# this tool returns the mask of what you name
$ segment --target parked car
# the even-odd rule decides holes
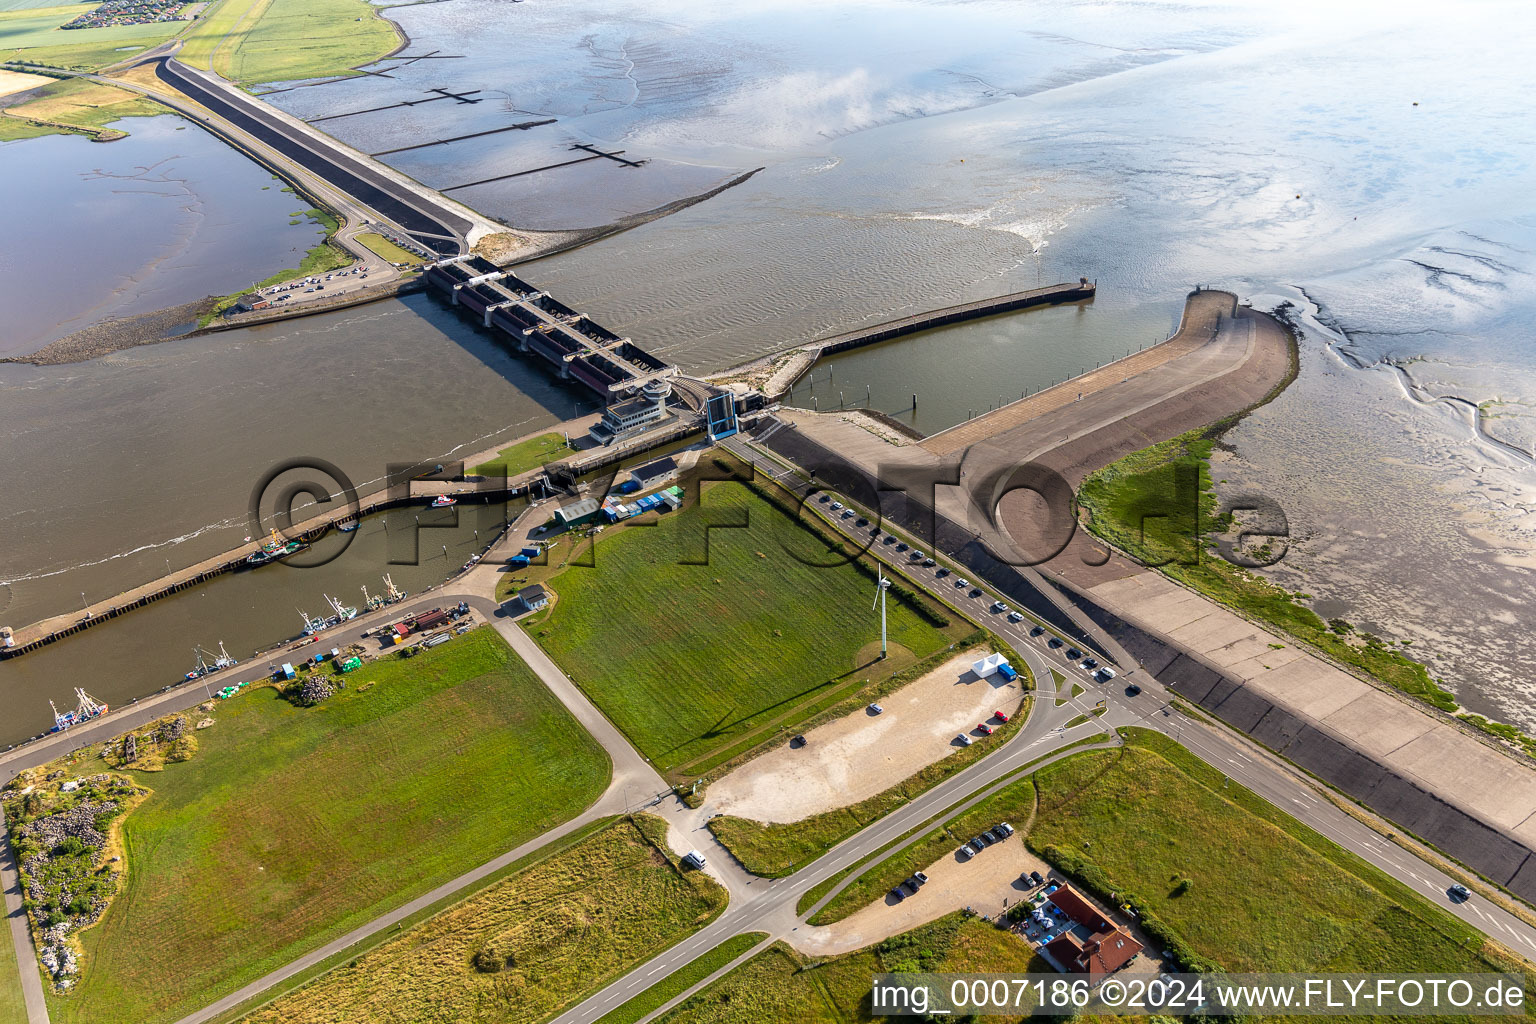
[[[909,893],[915,895],[919,887],[919,885],[914,878],[908,878],[901,883],[901,887],[909,891]]]
[[[1029,876],[1032,882],[1036,885],[1044,885],[1044,879],[1038,871],[1032,871]]]
[[[970,735],[961,732],[956,738],[960,745],[965,746],[971,745],[974,741]]]
[[[956,853],[962,854],[967,858],[975,856],[976,851],[968,842],[960,846]]]
[[[992,735],[994,732],[994,728],[990,725],[984,722],[977,725],[976,729],[985,735]]]
[[[1011,836],[1016,832],[1009,822],[1002,822],[996,827],[1003,832],[1005,836]]]
[[[799,748],[805,746],[807,742],[806,737],[802,734],[798,734],[791,738],[790,745],[791,748]]]
[[[926,884],[929,879],[925,873],[921,871],[915,871],[913,877],[918,883],[920,885]]]
[[[900,886],[898,886],[891,889],[889,895],[898,903],[905,899],[905,894]]]
[[[868,705],[867,709],[871,714],[878,715],[883,713],[883,707],[877,703],[872,703]]]

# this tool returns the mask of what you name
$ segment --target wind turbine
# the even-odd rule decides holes
[[[877,568],[878,580],[875,600],[872,604],[872,611],[875,603],[879,604],[881,612],[881,639],[882,647],[881,660],[886,659],[887,652],[886,601],[885,603],[886,593],[891,583],[883,575],[883,568]]]

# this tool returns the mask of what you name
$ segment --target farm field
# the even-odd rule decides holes
[[[777,722],[787,727],[807,716],[799,710],[822,697],[851,693],[943,648],[971,629],[936,607],[893,593],[888,607],[892,658],[879,661],[879,624],[869,605],[874,592],[873,572],[850,563],[831,565],[825,541],[757,492],[733,481],[703,484],[702,500],[647,526],[626,526],[610,532],[596,545],[594,566],[571,565],[546,580],[558,596],[550,611],[523,622],[526,629],[660,770],[684,774],[708,757]]]
[[[1411,964],[1416,971],[1505,971],[1514,966],[1470,927],[1432,905],[1385,874],[1235,784],[1224,787],[1221,775],[1164,737],[1138,729],[1126,729],[1127,746],[1113,751],[1083,753],[1040,769],[1034,776],[1039,796],[1038,814],[1027,841],[1043,858],[1100,890],[1110,889],[1135,902],[1149,931],[1162,923],[1189,953],[1231,971],[1389,972]]]
[[[190,64],[211,70],[246,87],[256,84],[349,74],[354,66],[372,62],[394,50],[402,40],[391,23],[378,16],[376,8],[365,0],[224,0],[189,32],[180,58]]]
[[[661,1024],[760,1024],[767,1021],[792,1021],[798,1024],[836,1024],[871,1020],[868,1003],[872,975],[887,972],[951,972],[1016,973],[1051,970],[1022,941],[992,925],[957,913],[891,938],[864,950],[820,961],[802,956],[782,943],[774,945],[657,1020]]]
[[[187,27],[188,23],[180,21],[140,25],[64,30],[58,27],[91,8],[82,4],[24,7],[0,4],[0,60],[30,62],[81,70],[91,70],[113,63],[165,41]]]
[[[413,659],[378,661],[348,676],[348,688],[313,708],[294,707],[272,688],[257,689],[218,706],[192,760],[132,775],[153,793],[122,821],[128,868],[124,886],[99,924],[83,933],[84,958],[77,989],[49,1001],[55,1024],[172,1021],[299,955],[570,818],[600,795],[610,777],[607,756],[491,629],[482,628]],[[94,753],[60,765],[81,774],[101,769]]]
[[[251,1024],[413,1024],[426,1020],[507,1024],[528,1024],[545,1019],[703,926],[725,907],[726,892],[703,872],[683,872],[665,848],[665,823],[644,815],[619,821],[574,846],[489,887],[383,945],[245,1018]]]

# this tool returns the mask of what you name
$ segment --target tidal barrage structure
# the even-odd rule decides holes
[[[430,265],[423,275],[427,288],[520,352],[538,356],[562,378],[580,383],[595,393],[606,406],[644,393],[647,386],[677,377],[679,368],[659,359],[629,339],[616,334],[534,286],[478,255],[450,258]]]

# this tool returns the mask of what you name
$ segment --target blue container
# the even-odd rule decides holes
[[[524,547],[521,551],[521,555],[531,559],[538,557],[542,553],[540,548],[536,547]]]

